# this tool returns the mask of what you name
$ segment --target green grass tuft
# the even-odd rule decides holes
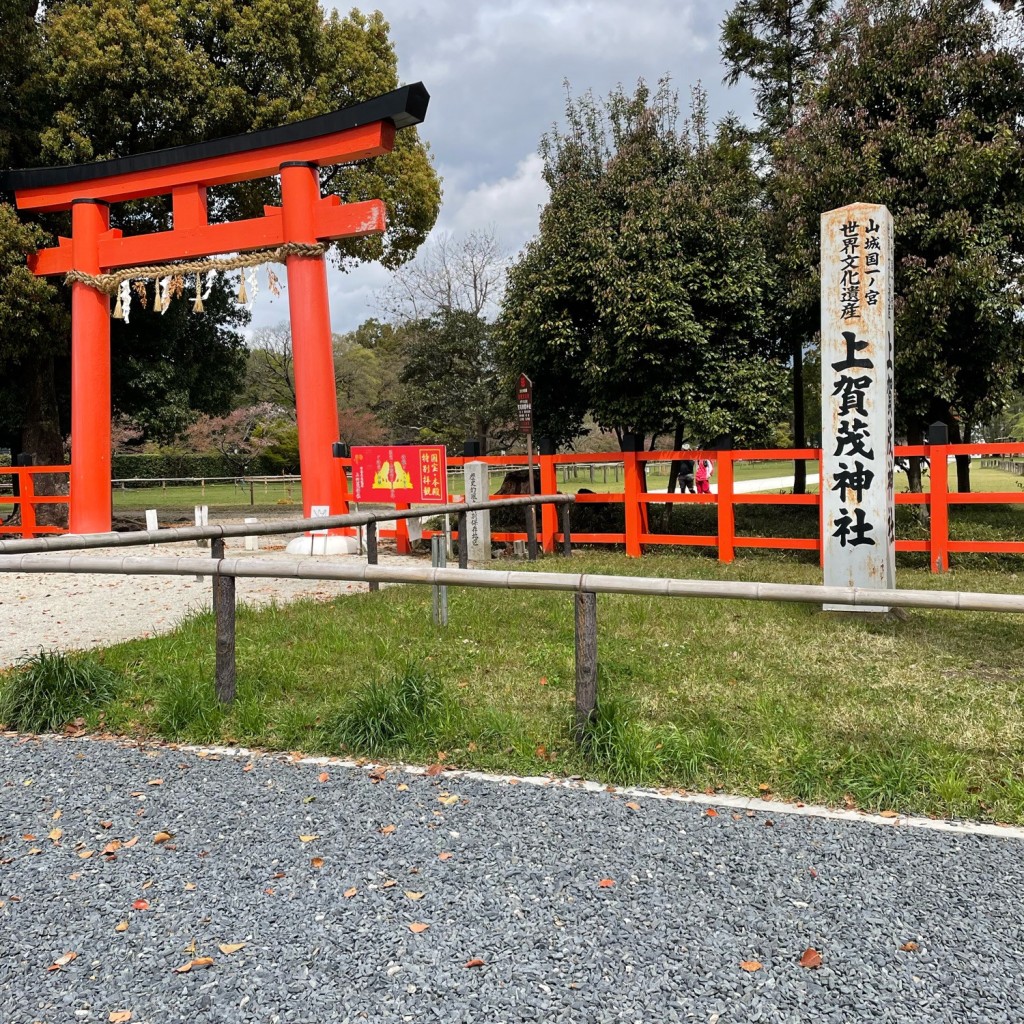
[[[170,740],[184,740],[201,743],[218,741],[221,737],[221,728],[225,713],[217,699],[212,685],[194,678],[170,676],[154,681],[158,689],[153,716],[153,724],[161,735]]]
[[[46,732],[58,729],[91,711],[98,709],[116,697],[124,681],[122,677],[102,664],[94,656],[41,650],[38,654],[25,660],[8,675],[0,690],[0,722],[13,729],[28,732]]]
[[[458,706],[439,679],[419,666],[410,665],[382,681],[374,681],[352,692],[325,727],[325,734],[329,743],[348,752],[373,756],[405,749],[420,749],[437,745],[452,728],[459,716]]]

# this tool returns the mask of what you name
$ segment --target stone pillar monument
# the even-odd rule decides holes
[[[491,559],[490,511],[480,511],[467,513],[467,552],[470,561],[482,561]],[[465,494],[466,502],[471,504],[487,501],[489,496],[489,482],[488,465],[483,460],[464,463]]]
[[[824,583],[833,586],[891,589],[895,587],[895,522],[893,488],[893,227],[890,212],[882,205],[856,203],[821,215],[822,458],[821,479]],[[888,607],[851,607],[825,604],[825,610],[888,612]]]

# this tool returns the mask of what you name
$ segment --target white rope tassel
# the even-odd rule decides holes
[[[165,314],[170,304],[170,286],[172,277],[169,275],[160,280],[157,286],[160,290],[161,302],[161,315]]]
[[[119,288],[119,300],[121,305],[121,309],[123,322],[127,325],[129,320],[131,301],[131,283],[129,280],[121,281]]]
[[[205,301],[210,297],[213,286],[217,279],[218,273],[217,269],[209,269],[205,275],[204,290],[201,297]]]
[[[242,271],[247,277],[249,293],[249,306],[254,302],[259,290],[257,270],[256,266]]]

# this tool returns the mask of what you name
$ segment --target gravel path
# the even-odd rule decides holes
[[[130,1010],[134,1022],[558,1022],[941,1022],[1020,1021],[1024,960],[1022,900],[1024,842],[729,810],[711,816],[697,807],[645,797],[393,771],[376,783],[367,770],[287,761],[55,739],[23,741],[0,737],[0,1022],[108,1021],[112,1012]],[[810,945],[822,953],[820,969],[801,968],[796,961]],[[214,961],[177,974],[174,969],[204,956]],[[78,956],[56,971],[46,969],[69,952]],[[107,859],[102,848],[115,840],[123,846]],[[750,974],[739,963],[757,960],[763,965]]]
[[[96,574],[44,574],[0,573],[0,669],[42,649],[79,650],[169,631],[188,613],[211,606],[212,585],[208,578],[198,583],[194,577],[170,576],[119,576]],[[367,590],[365,584],[293,579],[238,579],[236,586],[237,601],[253,605],[283,603],[301,598],[329,600],[343,594]],[[133,548],[97,549],[87,554],[142,557],[166,555],[195,557],[208,551],[190,543]],[[264,549],[249,556],[294,561],[282,548],[287,538],[273,538],[279,547],[267,550],[267,539],[260,541]],[[313,562],[365,561],[365,556],[311,556]],[[423,564],[423,559],[391,555],[381,555],[388,564]],[[244,555],[244,540],[227,540],[226,551],[233,556]]]

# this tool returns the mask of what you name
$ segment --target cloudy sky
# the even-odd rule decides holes
[[[444,202],[436,230],[458,236],[475,228],[491,227],[505,250],[515,253],[537,230],[539,211],[546,199],[537,148],[541,134],[562,117],[566,96],[563,81],[568,80],[575,96],[591,88],[601,97],[620,82],[631,87],[640,76],[653,83],[667,72],[682,95],[698,80],[707,89],[713,118],[732,111],[747,119],[753,108],[748,86],[725,87],[718,49],[718,28],[733,0],[430,0],[380,0],[379,7],[390,22],[402,83],[422,81],[432,96],[421,134],[430,143],[437,169],[443,178]],[[367,266],[346,274],[329,270],[333,330],[346,331],[379,312],[376,298],[390,276],[381,267]],[[286,295],[271,302],[264,292],[254,308],[253,327],[272,326],[287,318]],[[345,12],[353,4],[332,4]]]

